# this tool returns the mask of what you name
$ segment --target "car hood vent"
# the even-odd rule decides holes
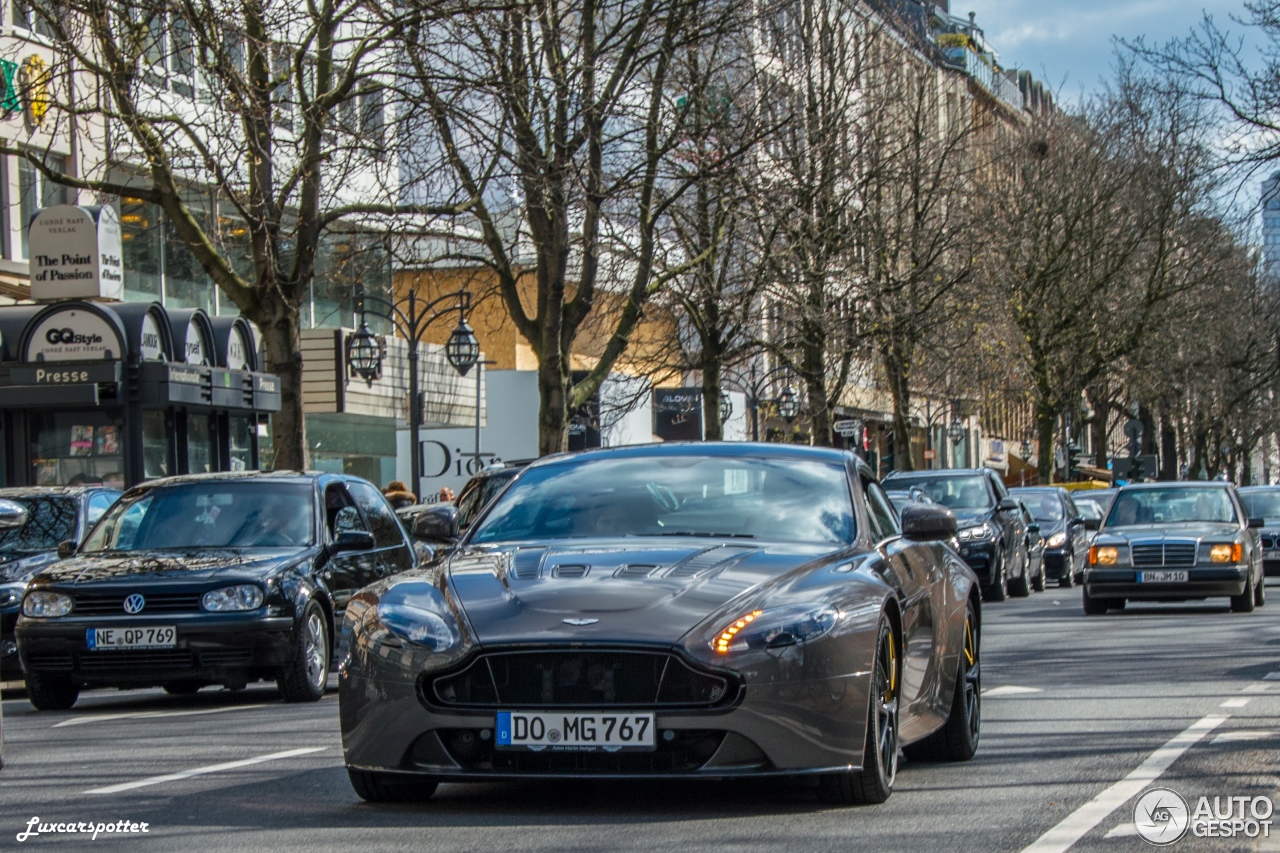
[[[644,579],[653,575],[660,567],[656,565],[648,564],[628,564],[622,566],[615,571],[614,577],[621,579]]]
[[[546,548],[521,548],[514,553],[511,572],[513,577],[524,580],[535,579],[539,576],[542,558],[545,553]]]
[[[742,558],[758,549],[748,546],[717,546],[697,553],[684,560],[666,575],[670,578],[690,578],[695,577],[731,561]]]
[[[552,572],[552,577],[566,579],[583,578],[589,573],[590,567],[586,565],[578,564],[563,564],[555,566]]]

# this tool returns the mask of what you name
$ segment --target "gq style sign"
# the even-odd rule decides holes
[[[29,224],[29,252],[32,297],[37,300],[87,299],[123,301],[122,249],[120,223],[115,209],[109,206],[86,207],[66,204],[44,208],[37,212]]]

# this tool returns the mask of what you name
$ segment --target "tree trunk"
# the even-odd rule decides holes
[[[1161,460],[1159,479],[1165,481],[1178,480],[1177,435],[1172,420],[1167,414],[1162,414],[1160,426]]]
[[[1056,419],[1056,412],[1049,406],[1043,403],[1037,403],[1035,415],[1039,444],[1038,461],[1038,480],[1040,484],[1047,485],[1053,482],[1052,477],[1054,469],[1054,438]]]
[[[309,448],[306,435],[302,390],[302,361],[299,314],[296,308],[270,300],[271,312],[253,318],[262,331],[267,357],[267,371],[279,377],[281,389],[281,409],[271,417],[273,452],[269,467],[274,470],[307,470],[310,466]]]
[[[1093,419],[1089,426],[1094,452],[1094,462],[1096,466],[1103,469],[1107,467],[1109,450],[1108,445],[1108,428],[1110,409],[1110,402],[1104,393],[1098,394],[1092,389],[1086,389],[1086,396],[1094,412]]]
[[[564,362],[554,353],[540,360],[538,372],[539,408],[539,456],[567,451],[568,447],[568,430],[571,414],[568,410],[570,383],[570,375],[563,368]]]
[[[711,359],[704,362],[701,368],[704,424],[704,437],[706,441],[723,441],[723,424],[720,413],[722,395],[721,384],[721,365],[718,359]]]
[[[830,447],[834,446],[833,417],[827,402],[825,386],[821,376],[816,377],[806,377],[806,388],[810,404],[812,438],[814,446],[821,446]]]
[[[891,345],[882,350],[882,360],[891,393],[893,409],[893,427],[894,443],[893,466],[897,471],[914,471],[909,420],[910,396],[910,380],[906,358]]]

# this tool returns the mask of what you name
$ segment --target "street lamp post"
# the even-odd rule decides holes
[[[762,375],[758,373],[756,365],[753,361],[749,373],[745,374],[732,368],[726,367],[722,368],[722,372],[729,381],[727,387],[742,392],[746,397],[746,406],[751,415],[751,441],[759,441],[759,412],[761,404],[768,402],[765,396],[773,384],[787,370],[782,366],[778,366]],[[788,385],[777,400],[772,401],[779,405],[779,413],[790,422],[799,414],[799,400],[794,388]],[[790,399],[795,408],[789,418],[782,410],[783,399],[789,390],[791,395]],[[722,422],[728,418],[722,401]],[[727,412],[732,413],[731,402]],[[721,401],[727,400],[727,396],[723,396]]]
[[[458,322],[445,346],[446,359],[462,377],[479,361],[480,345],[465,317],[471,306],[471,293],[465,289],[448,293],[426,302],[419,300],[414,290],[410,290],[408,298],[396,302],[369,295],[360,290],[356,294],[355,307],[360,317],[359,329],[348,339],[346,353],[349,371],[370,383],[381,376],[383,350],[367,324],[366,315],[371,313],[389,321],[408,342],[409,381],[409,421],[411,448],[412,491],[417,495],[421,487],[421,459],[420,436],[422,413],[419,377],[419,348],[422,334],[437,320],[457,310]],[[370,310],[369,303],[380,310]]]

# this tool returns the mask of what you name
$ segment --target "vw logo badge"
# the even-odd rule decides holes
[[[142,611],[145,605],[145,598],[139,594],[134,594],[127,597],[124,602],[123,607],[124,611],[129,614],[136,614]]]
[[[599,619],[593,618],[567,618],[561,621],[565,624],[573,626],[584,626],[594,624],[599,622]]]

